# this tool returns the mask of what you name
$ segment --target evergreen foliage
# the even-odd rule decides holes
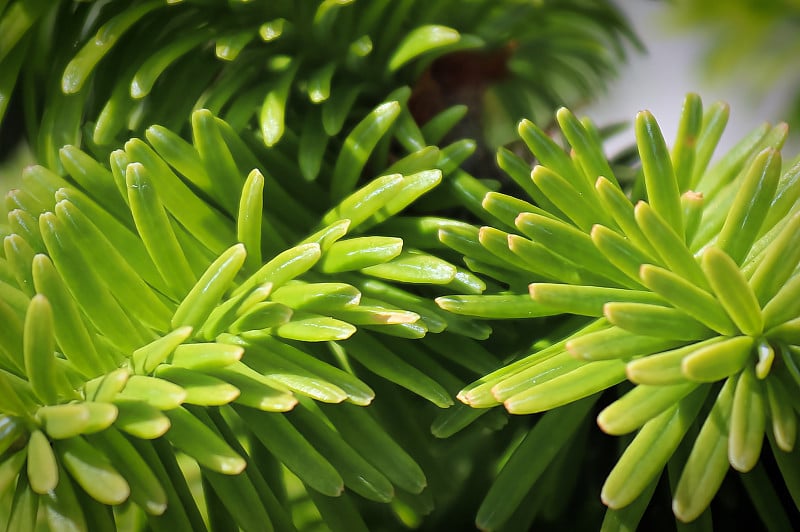
[[[642,111],[635,120],[637,155],[629,160],[607,160],[600,128],[562,108],[554,114],[560,133],[548,131],[554,109],[592,97],[635,39],[618,11],[606,0],[484,1],[73,1],[13,0],[0,3],[0,117],[4,131],[28,141],[37,160],[4,199],[8,222],[0,226],[0,514],[8,530],[437,530],[452,529],[525,530],[533,526],[620,530],[688,520],[710,528],[712,503],[739,507],[713,516],[718,526],[755,514],[773,530],[791,529],[800,501],[797,429],[800,351],[798,292],[800,165],[781,161],[786,125],[759,128],[711,165],[710,161],[728,116],[728,107],[687,96],[677,139],[669,150],[652,115]]]

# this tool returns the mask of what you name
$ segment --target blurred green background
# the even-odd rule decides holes
[[[730,104],[733,114],[719,148],[720,154],[762,121],[800,123],[800,68],[794,68],[800,61],[800,0],[615,0],[629,19],[647,49],[645,54],[630,49],[627,62],[620,70],[619,76],[583,110],[600,125],[629,120],[637,111],[646,108],[652,111],[661,124],[667,140],[674,138],[682,97],[689,91],[699,93],[706,102],[721,100]],[[4,193],[18,184],[21,169],[32,162],[30,152],[23,146],[9,146],[5,135],[0,138],[0,193]],[[628,129],[610,140],[607,148],[611,154],[630,145],[633,135]],[[800,135],[794,127],[784,151],[789,154],[800,152]],[[9,116],[9,128],[14,119]]]

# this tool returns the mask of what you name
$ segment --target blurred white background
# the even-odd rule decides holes
[[[670,20],[670,2],[663,0],[615,0],[628,17],[648,51],[643,54],[631,49],[627,64],[622,67],[618,77],[610,82],[607,91],[593,104],[583,111],[599,125],[621,120],[631,120],[639,110],[648,109],[654,114],[661,126],[668,145],[672,143],[676,133],[682,101],[686,92],[697,92],[706,106],[720,99],[730,104],[731,116],[716,154],[720,154],[765,120],[775,124],[786,119],[784,112],[788,105],[787,91],[779,86],[766,93],[757,93],[746,83],[737,83],[733,78],[711,81],[703,74],[703,61],[709,35],[679,27]],[[800,150],[800,126],[796,126],[790,133],[784,153],[793,158]],[[634,133],[630,129],[612,139],[608,147],[609,154],[632,143]]]

